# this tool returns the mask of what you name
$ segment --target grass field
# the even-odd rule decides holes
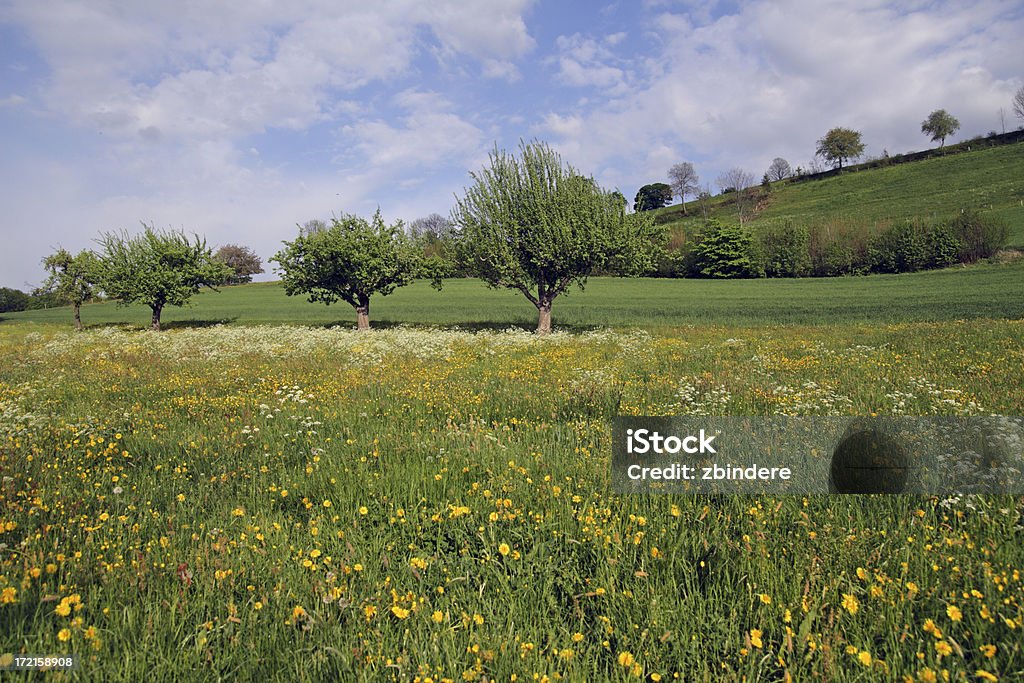
[[[574,290],[556,300],[553,310],[554,325],[568,330],[628,326],[670,328],[686,325],[773,326],[783,324],[832,324],[953,320],[980,317],[1024,318],[1024,261],[997,265],[984,264],[904,275],[811,279],[735,280],[729,281],[593,278],[584,291]],[[448,280],[439,293],[422,281],[371,301],[371,322],[377,326],[412,325],[460,326],[469,329],[504,329],[510,326],[536,327],[536,309],[517,293],[489,289],[477,280]],[[354,326],[354,311],[346,304],[308,304],[304,297],[287,297],[277,283],[261,283],[202,293],[190,308],[165,308],[163,319],[172,326],[211,324],[221,322],[243,324],[276,323]],[[142,306],[119,307],[110,302],[83,306],[82,317],[86,326],[119,323],[148,326],[150,310]],[[0,325],[30,322],[72,324],[69,308],[3,314]]]
[[[1024,142],[891,166],[848,173],[826,179],[795,183],[775,183],[769,201],[750,224],[754,230],[762,225],[791,219],[794,223],[808,226],[838,223],[849,225],[869,225],[906,218],[917,217],[930,221],[948,219],[961,208],[973,208],[1000,217],[1010,227],[1010,246],[1024,246]],[[697,230],[702,222],[698,202],[692,201],[685,205],[690,216],[684,218],[680,204],[658,210],[658,220],[680,230]],[[728,221],[736,221],[735,209],[727,195],[711,199],[712,215]]]
[[[83,308],[87,331],[74,334],[67,309],[9,315],[0,325],[0,471],[0,652],[77,653],[82,680],[180,680],[184,671],[199,679],[484,681],[703,680],[1019,680],[1024,674],[1024,501],[1009,498],[670,496],[615,495],[609,487],[610,421],[615,414],[1023,414],[1022,266],[1018,262],[899,276],[820,280],[715,282],[599,279],[555,304],[556,335],[533,337],[533,309],[518,297],[467,281],[449,282],[443,295],[419,284],[374,302],[373,317],[385,330],[353,333],[351,310],[285,297],[276,284],[249,285],[201,295],[192,309],[166,311],[172,330],[145,333],[146,311],[99,304]]]

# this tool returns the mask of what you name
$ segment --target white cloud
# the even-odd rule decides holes
[[[0,99],[0,108],[7,107],[16,107],[27,103],[27,99],[24,97],[16,93],[12,93],[11,95],[1,98]]]
[[[793,0],[783,3],[762,1],[743,4],[737,13],[714,18],[691,14],[663,13],[645,25],[654,29],[654,49],[637,68],[638,76],[626,95],[609,97],[589,110],[556,110],[545,115],[539,134],[551,136],[564,153],[575,158],[583,169],[608,169],[607,178],[622,178],[621,168],[632,170],[637,185],[663,178],[668,168],[666,148],[674,151],[674,161],[695,160],[702,177],[711,178],[732,166],[743,167],[759,176],[774,156],[788,157],[795,167],[813,156],[815,140],[837,124],[862,130],[869,154],[920,149],[929,143],[920,133],[920,122],[933,108],[944,107],[962,120],[961,134],[983,133],[995,127],[997,108],[1008,106],[1013,81],[1006,57],[1006,47],[1018,44],[1010,36],[1024,35],[1024,19],[1011,3],[996,1],[967,5],[952,2],[902,6],[885,3],[804,3]],[[575,36],[560,41],[563,56],[589,68],[576,73],[562,67],[561,78],[598,84],[612,76],[602,72],[602,44]]]

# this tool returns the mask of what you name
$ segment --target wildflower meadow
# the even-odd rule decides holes
[[[74,653],[80,666],[50,676],[86,680],[332,680],[483,681],[703,680],[1010,681],[1024,677],[1024,504],[1012,497],[824,496],[802,497],[615,495],[610,486],[610,424],[614,415],[716,414],[720,415],[1023,414],[1024,322],[984,320],[835,327],[685,327],[670,331],[602,330],[535,336],[520,330],[470,332],[402,327],[367,332],[277,325],[186,327],[155,333],[110,326],[77,333],[47,325],[0,327],[0,655]]]

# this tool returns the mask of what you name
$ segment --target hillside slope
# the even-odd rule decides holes
[[[972,208],[991,213],[1007,222],[1010,229],[1010,246],[1024,247],[1024,142],[1011,144],[942,156],[885,167],[864,169],[818,180],[772,183],[770,192],[749,224],[755,229],[763,225],[788,220],[808,226],[836,222],[857,225],[871,225],[912,217],[934,220],[947,218],[962,208]],[[668,224],[672,232],[699,230],[703,220],[701,208],[696,200],[686,203],[687,216],[683,215],[682,205],[669,206],[656,212],[658,222]],[[729,195],[719,195],[709,201],[709,215],[724,221],[734,222],[738,215]]]

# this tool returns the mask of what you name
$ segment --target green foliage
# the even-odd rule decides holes
[[[626,213],[619,194],[605,190],[561,161],[561,157],[543,142],[521,143],[519,158],[494,148],[488,166],[472,176],[474,182],[453,210],[453,221],[462,231],[457,245],[463,267],[492,286],[518,290],[539,310],[538,333],[550,330],[551,302],[573,284],[583,286],[588,276],[598,271],[635,274],[647,271],[653,264],[662,230],[654,227],[652,216]]]
[[[767,226],[757,233],[762,257],[763,269],[767,277],[801,277],[811,273],[810,247],[810,233],[806,226],[794,224],[791,220],[781,225]]]
[[[31,297],[23,291],[11,288],[3,287],[0,290],[0,313],[23,311],[27,309]]]
[[[143,303],[152,310],[152,328],[159,330],[161,312],[166,305],[183,306],[203,287],[214,288],[224,283],[232,272],[228,266],[214,259],[205,241],[197,236],[192,242],[184,233],[177,231],[160,231],[144,224],[143,232],[133,237],[125,233],[105,233],[99,241],[104,250],[99,259],[98,269],[100,286],[107,295],[125,305],[136,302]]]
[[[835,166],[841,169],[844,161],[858,158],[863,154],[864,145],[861,139],[861,133],[847,128],[838,127],[832,129],[817,143],[816,154]]]
[[[253,275],[265,272],[260,257],[248,247],[231,244],[220,247],[216,253],[215,258],[229,266],[233,272],[226,283],[234,285],[251,282]]]
[[[954,134],[960,127],[960,122],[943,108],[932,112],[928,117],[921,125],[921,131],[929,136],[932,141],[940,141],[940,147],[943,146],[946,138]]]
[[[907,220],[896,224],[873,235],[868,244],[868,258],[872,272],[887,273],[915,272],[927,266],[930,260],[929,247],[926,228],[918,221]]]
[[[990,215],[983,215],[974,210],[963,210],[953,218],[952,228],[962,245],[959,260],[965,263],[970,263],[993,256],[1001,248],[1006,245],[1009,233],[1007,225],[997,217]]]
[[[92,251],[84,250],[73,256],[66,250],[61,249],[43,259],[43,265],[50,274],[42,290],[53,295],[58,302],[71,304],[74,309],[76,328],[81,328],[79,309],[81,305],[96,295],[96,283],[100,277],[101,270],[98,259]]]
[[[739,278],[760,277],[764,275],[756,245],[750,233],[741,227],[732,225],[724,225],[712,220],[707,223],[699,241],[693,249],[693,270],[698,276],[717,278]]]
[[[649,211],[661,208],[671,203],[674,195],[672,187],[667,184],[661,182],[645,185],[638,190],[634,200],[634,210],[638,212]]]
[[[329,304],[342,300],[356,308],[360,330],[369,328],[369,300],[373,294],[387,295],[410,282],[420,273],[422,254],[405,235],[401,220],[390,226],[385,224],[378,209],[370,222],[353,214],[332,219],[329,229],[301,235],[270,259],[278,264],[287,295],[308,294],[308,301]]]

